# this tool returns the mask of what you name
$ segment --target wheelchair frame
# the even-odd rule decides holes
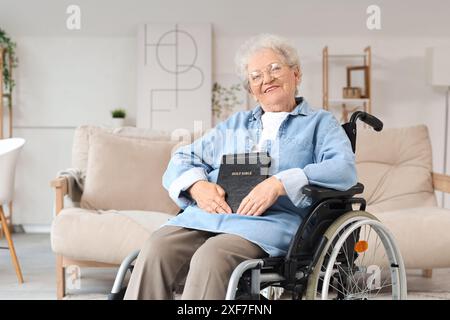
[[[307,290],[308,281],[319,261],[324,259],[322,255],[324,251],[328,249],[333,236],[326,235],[327,230],[341,217],[351,212],[355,212],[353,205],[359,205],[358,211],[364,212],[367,202],[362,198],[355,198],[354,195],[363,193],[364,187],[360,182],[346,191],[341,191],[310,185],[303,187],[302,192],[312,199],[311,211],[302,222],[290,244],[287,255],[283,257],[271,257],[260,259],[253,259],[244,261],[237,266],[231,275],[225,299],[230,300],[237,298],[242,299],[261,299],[260,291],[269,286],[281,287],[292,293],[292,299],[301,299]],[[350,234],[365,224],[373,225],[380,234],[384,245],[390,250],[389,257],[392,276],[395,282],[394,299],[406,299],[406,278],[404,265],[399,251],[390,232],[374,218],[370,218],[368,214],[361,214],[353,213],[354,218],[344,221],[339,230],[345,230],[345,234]],[[350,121],[342,126],[350,140],[353,152],[355,152],[356,138],[356,121],[358,118],[378,131],[382,131],[383,124],[379,119],[365,112],[359,111],[352,114]],[[122,289],[122,284],[128,270],[132,270],[132,264],[139,254],[139,249],[125,258],[120,267],[111,292],[108,298],[112,300],[121,299],[126,289]],[[328,266],[324,280],[329,281],[331,276],[332,268]],[[329,292],[322,292],[322,298],[326,298]],[[337,243],[344,242],[348,240],[337,239]],[[335,259],[338,252],[334,252]]]
[[[301,299],[306,292],[308,281],[319,261],[321,255],[327,248],[333,237],[327,238],[325,232],[338,218],[350,213],[356,213],[365,209],[365,200],[360,198],[346,198],[340,199],[332,198],[320,200],[298,229],[297,233],[290,246],[288,253],[285,257],[268,258],[247,260],[238,265],[231,275],[225,300],[234,300],[237,294],[239,299],[250,300],[257,300],[261,299],[260,291],[269,286],[281,287],[292,293],[292,299]],[[341,239],[338,238],[337,247],[345,241],[347,236],[365,224],[375,225],[383,236],[383,241],[390,249],[392,253],[388,255],[391,263],[390,267],[398,269],[395,275],[396,287],[393,297],[397,299],[406,299],[407,292],[405,270],[402,258],[398,249],[395,245],[393,235],[377,220],[371,219],[362,214],[344,222],[337,233],[346,230]],[[360,208],[356,211],[350,207],[354,204],[359,204]],[[327,270],[326,279],[330,279],[331,270]],[[243,292],[239,293],[238,286],[244,287]],[[313,231],[309,233],[306,231],[309,227]],[[326,298],[327,294],[321,294]],[[314,219],[318,221],[313,223]]]

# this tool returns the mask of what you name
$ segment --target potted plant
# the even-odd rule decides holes
[[[235,106],[243,103],[239,100],[238,96],[241,90],[240,84],[234,84],[228,87],[215,82],[212,89],[212,104],[213,122],[216,122],[213,120],[221,121],[225,119],[231,115]]]
[[[11,77],[12,68],[16,68],[17,66],[18,60],[15,54],[16,43],[13,42],[3,29],[0,28],[0,47],[6,50],[6,58],[3,62],[3,73],[1,76],[3,77],[4,87],[8,92],[11,92],[15,84],[13,79]]]
[[[123,109],[118,108],[111,111],[112,118],[112,122],[115,127],[120,127],[124,126],[124,122],[126,115],[126,111]]]
[[[0,69],[2,69],[0,76],[0,83],[2,95],[1,94],[0,101],[1,111],[0,118],[0,129],[1,127],[0,137],[3,138],[3,124],[4,116],[3,112],[4,98],[6,99],[6,106],[8,107],[9,115],[9,136],[12,137],[12,131],[13,127],[12,122],[13,117],[12,116],[12,97],[13,93],[12,92],[15,85],[13,78],[12,72],[14,68],[16,68],[18,64],[18,60],[15,53],[16,45],[7,34],[4,30],[0,28],[0,54],[2,54],[3,62]]]

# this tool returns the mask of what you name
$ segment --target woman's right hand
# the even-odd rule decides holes
[[[232,213],[231,209],[225,200],[225,192],[222,187],[214,183],[208,182],[210,181],[201,180],[194,183],[187,191],[190,195],[197,203],[198,207],[210,213]]]

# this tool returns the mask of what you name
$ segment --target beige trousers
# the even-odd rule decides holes
[[[229,279],[236,266],[245,260],[266,257],[267,255],[259,246],[237,235],[219,233],[221,234],[172,226],[164,226],[153,233],[144,245],[137,259],[125,294],[124,299],[174,299],[173,292],[178,282],[186,277],[183,293],[181,299],[195,300],[200,299],[217,300],[225,298]]]

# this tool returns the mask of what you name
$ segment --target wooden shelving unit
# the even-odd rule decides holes
[[[5,91],[5,85],[3,79],[3,68],[5,60],[8,65],[8,69],[10,73],[11,80],[13,76],[13,64],[12,57],[8,55],[5,49],[0,47],[0,111],[0,139],[11,138],[13,133],[12,119],[13,117],[12,113],[13,97],[11,88],[9,88],[9,91]],[[6,217],[7,223],[10,229],[12,228],[12,202],[9,202],[9,215]],[[8,135],[5,135],[4,119],[5,111],[7,111],[8,117]],[[0,227],[0,238],[3,237],[3,231]]]
[[[330,54],[327,45],[322,52],[323,87],[323,108],[327,110],[336,105],[341,107],[342,116],[341,121],[344,122],[348,122],[349,115],[358,110],[362,110],[371,113],[371,47],[369,46],[365,48],[362,54]],[[352,66],[364,67],[366,74],[364,93],[363,97],[357,98],[330,97],[329,75],[331,60],[342,59],[352,61]],[[347,84],[341,88],[350,86],[348,72],[347,70]]]

